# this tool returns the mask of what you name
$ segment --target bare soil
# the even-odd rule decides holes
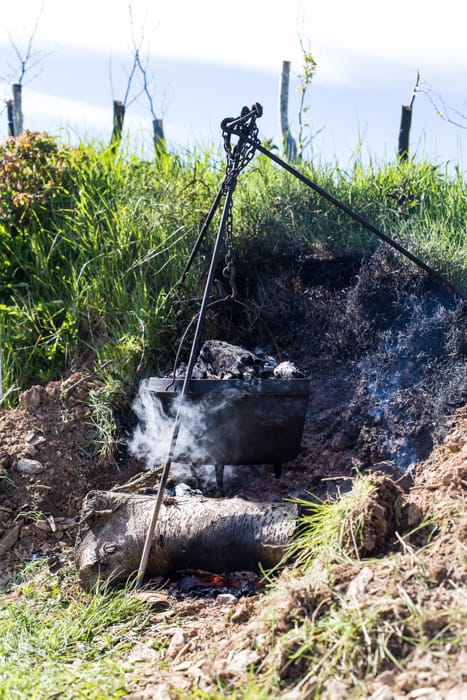
[[[24,563],[41,556],[55,557],[69,555],[74,545],[77,524],[83,498],[88,491],[98,486],[105,489],[128,479],[132,474],[131,466],[123,471],[114,459],[99,462],[94,452],[94,431],[89,404],[89,393],[103,387],[94,376],[84,372],[77,372],[62,380],[32,387],[21,395],[17,408],[2,411],[0,415],[0,586],[5,586],[11,578],[12,572]]]
[[[0,585],[6,586],[18,567],[36,557],[48,557],[52,576],[58,565],[71,557],[83,496],[93,487],[108,488],[124,483],[141,472],[142,465],[128,459],[123,467],[114,461],[98,465],[89,450],[89,432],[93,430],[89,419],[88,392],[99,387],[99,382],[90,374],[76,373],[64,380],[31,389],[20,397],[19,407],[3,411],[0,418],[0,445],[3,473],[0,498],[0,549],[2,565]],[[423,605],[430,610],[433,637],[443,625],[445,607],[455,585],[461,606],[466,604],[466,579],[467,516],[464,503],[467,483],[467,407],[463,406],[445,419],[445,436],[426,460],[418,462],[413,482],[403,484],[405,528],[411,530],[424,518],[434,517],[440,526],[431,534],[428,555],[425,550],[428,533],[422,531],[407,541],[406,551],[394,538],[393,512],[384,505],[387,488],[379,490],[379,501],[365,520],[369,527],[368,553],[377,554],[381,561],[360,594],[368,605],[379,597],[394,596],[395,607],[400,596],[401,581],[407,594],[415,594],[416,580],[411,581],[411,558],[421,557],[429,583],[424,593]],[[239,599],[229,593],[209,598],[194,595],[176,596],[174,583],[155,582],[164,588],[156,595],[146,591],[148,605],[154,605],[154,621],[144,638],[136,640],[126,660],[137,672],[138,680],[132,682],[131,698],[174,697],[196,685],[209,694],[219,681],[227,685],[247,676],[248,669],[263,660],[255,640],[269,633],[264,621],[264,592]],[[342,489],[349,482],[328,477],[351,476],[356,452],[348,447],[348,427],[323,438],[322,426],[341,411],[348,398],[346,383],[337,381],[338,370],[335,366],[326,385],[323,373],[315,380],[300,458],[285,467],[281,480],[273,479],[268,466],[239,467],[229,476],[228,489],[249,498],[275,499],[312,493],[326,494],[332,487]],[[433,667],[427,668],[427,658],[404,652],[404,671],[388,672],[368,682],[368,696],[385,687],[386,697],[461,698],[466,691],[467,646],[459,639]],[[362,576],[362,566],[341,566],[333,584],[336,591],[345,591]],[[390,462],[373,465],[395,490],[401,475]],[[297,594],[282,602],[285,628],[290,624]],[[331,684],[323,697],[345,698],[349,688],[344,683],[341,688]],[[20,469],[22,459],[34,460],[38,473],[28,474]],[[391,561],[395,551],[401,558],[396,568]],[[421,696],[413,694],[421,688],[431,689]],[[395,469],[392,480],[384,471]],[[323,450],[328,456],[323,463]]]
[[[396,294],[390,301],[380,279],[377,296],[371,274],[365,279],[354,259],[327,272],[322,265],[315,269],[307,259],[296,265],[294,285],[282,286],[274,302],[290,322],[269,323],[280,345],[288,348],[287,356],[311,377],[311,391],[300,455],[283,467],[281,479],[274,479],[271,465],[227,468],[224,493],[262,501],[295,497],[328,498],[351,487],[351,479],[357,472],[378,472],[381,480],[376,502],[368,505],[365,555],[378,558],[369,575],[363,561],[341,566],[334,572],[333,591],[341,595],[357,595],[363,609],[391,599],[396,618],[402,595],[414,597],[430,614],[424,617],[424,636],[434,641],[446,622],[445,611],[455,606],[466,612],[467,552],[467,406],[465,402],[465,308],[440,314],[438,301],[425,301],[415,314],[409,311],[408,297]],[[144,473],[144,465],[117,446],[113,455],[100,460],[95,451],[95,433],[89,405],[89,393],[102,387],[97,377],[84,370],[43,386],[34,386],[20,396],[18,407],[0,412],[0,588],[8,588],[21,565],[38,557],[47,558],[52,576],[63,561],[71,559],[83,497],[91,490],[121,487]],[[144,638],[136,639],[127,657],[132,699],[181,697],[195,686],[211,697],[220,685],[238,687],[247,682],[250,668],[267,669],[267,651],[273,647],[271,624],[265,618],[265,592],[241,598],[227,594],[211,597],[175,596],[174,582],[156,581],[143,595],[154,610],[153,621]],[[455,633],[433,666],[433,657],[402,645],[392,651],[402,663],[365,680],[366,696],[381,700],[424,697],[433,700],[459,700],[467,697],[467,646],[465,635]],[[327,609],[328,597],[311,603],[296,587],[276,605],[275,637],[289,630],[296,615]],[[293,689],[301,670],[288,665],[278,697],[293,699],[314,697]],[[322,692],[322,697],[344,699],[351,695],[347,681],[332,680]],[[344,331],[339,319],[346,310],[355,319],[352,328]],[[131,420],[120,415],[120,438],[131,433]],[[143,489],[156,485],[143,478],[143,483],[134,482],[127,490]],[[393,493],[401,494],[401,513],[395,514]],[[371,294],[358,299],[363,283]],[[333,323],[322,314],[331,305]],[[341,287],[353,284],[344,299]],[[389,306],[392,322],[385,322]],[[449,365],[443,358],[449,348]],[[422,327],[414,322],[423,317]]]

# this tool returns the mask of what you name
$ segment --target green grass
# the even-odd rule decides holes
[[[130,156],[119,156],[90,146],[76,151],[65,150],[67,165],[66,190],[58,193],[46,188],[50,174],[44,166],[42,176],[32,182],[28,174],[29,154],[17,153],[10,158],[22,159],[22,171],[13,184],[19,189],[31,186],[37,194],[33,209],[28,199],[21,212],[3,216],[0,235],[5,251],[0,269],[0,337],[3,365],[3,392],[13,386],[24,387],[32,382],[49,380],[63,370],[91,357],[97,367],[104,365],[109,376],[128,381],[137,369],[149,365],[155,366],[167,356],[167,348],[174,340],[179,315],[184,316],[174,298],[167,300],[167,293],[178,279],[196,233],[207,193],[214,193],[216,175],[206,162],[182,163],[178,157],[161,156],[154,165]],[[11,199],[11,191],[5,191],[3,199]]]
[[[271,588],[262,608],[262,617],[269,635],[266,645],[267,653],[261,665],[261,677],[269,687],[271,697],[281,697],[288,689],[308,698],[333,697],[332,682],[340,683],[339,697],[358,698],[368,696],[372,681],[383,671],[392,669],[396,674],[407,671],[408,659],[425,659],[431,669],[441,662],[449,668],[449,655],[446,650],[464,647],[462,632],[466,624],[465,595],[461,587],[449,579],[434,588],[427,569],[435,541],[416,551],[399,536],[403,549],[381,558],[362,557],[358,550],[363,540],[365,501],[376,492],[370,477],[358,477],[351,492],[331,502],[318,503],[301,501],[308,511],[302,518],[295,541],[290,545],[290,556],[286,558],[287,567],[276,581],[271,581]],[[350,586],[360,575],[365,582],[351,592]]]
[[[327,565],[334,561],[341,559],[359,558],[359,553],[362,548],[364,516],[361,507],[367,498],[376,492],[375,486],[370,477],[360,477],[352,481],[352,491],[333,501],[311,502],[304,500],[296,500],[298,504],[307,509],[300,519],[296,534],[286,556],[286,560],[290,561],[304,573],[318,561]]]
[[[42,700],[88,698],[99,700],[122,697],[125,693],[126,679],[120,656],[131,646],[128,630],[133,635],[141,632],[149,620],[143,605],[124,590],[112,593],[98,592],[91,596],[84,595],[75,581],[75,576],[69,569],[60,571],[58,576],[53,576],[43,563],[38,563],[25,574],[25,581],[13,590],[20,591],[19,598],[12,599],[0,597],[0,699],[5,700],[33,698]]]
[[[172,360],[187,322],[197,310],[215,233],[208,235],[183,289],[174,289],[219,186],[223,170],[223,159],[217,154],[199,151],[182,155],[162,153],[151,163],[128,151],[116,152],[92,143],[71,149],[43,135],[25,134],[0,146],[0,342],[2,371],[0,392],[6,404],[14,402],[19,390],[33,383],[50,380],[86,361],[101,374],[128,389],[144,372],[155,372]],[[363,168],[357,157],[350,172],[336,165],[300,164],[302,172],[461,286],[467,287],[467,252],[465,226],[467,208],[466,185],[460,172],[451,177],[438,166],[410,161]],[[269,254],[310,249],[322,254],[371,253],[379,243],[375,237],[266,158],[259,154],[240,178],[234,198],[234,255],[252,268]]]

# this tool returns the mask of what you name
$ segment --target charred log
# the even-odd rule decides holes
[[[263,503],[247,501],[240,498],[214,499],[201,497],[175,498],[167,497],[162,505],[154,536],[146,572],[148,576],[168,575],[178,570],[196,568],[219,573],[240,570],[258,571],[261,567],[267,569],[276,566],[281,560],[294,532],[298,515],[298,506],[290,503]],[[80,524],[75,547],[75,560],[80,579],[85,588],[91,589],[100,581],[128,580],[138,569],[154,503],[154,496],[94,491],[88,494],[83,504]]]

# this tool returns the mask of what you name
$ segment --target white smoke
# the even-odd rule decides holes
[[[152,392],[148,390],[148,380],[142,380],[139,387],[138,393],[132,405],[132,409],[136,415],[139,421],[132,438],[129,442],[128,447],[130,453],[140,459],[144,460],[148,469],[154,468],[157,464],[163,464],[167,459],[172,440],[176,412],[180,410],[180,430],[176,441],[174,457],[176,461],[191,463],[204,463],[208,457],[202,445],[202,438],[205,432],[205,408],[202,403],[192,404],[188,402],[180,403],[180,395],[175,392],[169,415],[165,410],[160,399]]]
[[[412,469],[419,460],[425,457],[418,446],[417,429],[421,417],[410,414],[410,408],[416,402],[427,401],[430,375],[438,358],[443,356],[446,333],[453,316],[453,311],[447,309],[442,304],[428,300],[415,306],[401,323],[400,328],[390,329],[381,334],[380,342],[376,349],[363,358],[357,365],[360,375],[360,382],[369,401],[369,414],[377,430],[379,443],[388,452],[388,457],[404,471]],[[432,404],[427,407],[432,421]]]
[[[180,426],[171,463],[171,480],[175,486],[175,493],[179,496],[178,490],[185,485],[192,489],[200,489],[205,494],[217,491],[216,474],[212,459],[208,453],[209,448],[216,444],[216,425],[225,431],[226,426],[218,423],[218,417],[227,409],[229,435],[234,436],[229,442],[228,454],[235,464],[236,434],[236,422],[230,411],[235,401],[242,398],[244,391],[237,389],[223,390],[222,394],[216,392],[214,396],[197,397],[197,401],[181,400],[181,394],[174,391],[169,413],[155,392],[148,389],[149,380],[142,380],[137,395],[131,407],[139,420],[132,437],[128,443],[128,452],[144,462],[148,470],[166,463],[172,443],[175,415],[179,409]],[[226,484],[236,475],[237,467],[225,464],[224,477]],[[210,435],[206,435],[208,429],[212,431]],[[221,452],[225,452],[224,447],[220,447]],[[222,444],[222,438],[217,444]]]

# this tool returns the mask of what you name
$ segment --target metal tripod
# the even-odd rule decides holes
[[[204,292],[185,376],[181,392],[181,399],[176,415],[170,445],[144,546],[135,586],[140,587],[143,582],[156,525],[163,499],[181,423],[180,408],[188,394],[194,365],[196,361],[205,317],[224,233],[228,230],[230,236],[232,199],[239,174],[253,158],[256,150],[262,153],[360,224],[376,235],[380,239],[406,257],[463,300],[467,300],[466,294],[435,270],[345,204],[340,201],[289,164],[264,147],[259,141],[256,121],[262,114],[262,106],[256,102],[251,109],[244,107],[238,118],[227,118],[222,121],[221,125],[227,157],[226,174],[204,223],[181,277],[180,282],[184,280],[190,268],[209,227],[223,199],[224,204]],[[237,139],[236,145],[232,145],[232,137]]]

